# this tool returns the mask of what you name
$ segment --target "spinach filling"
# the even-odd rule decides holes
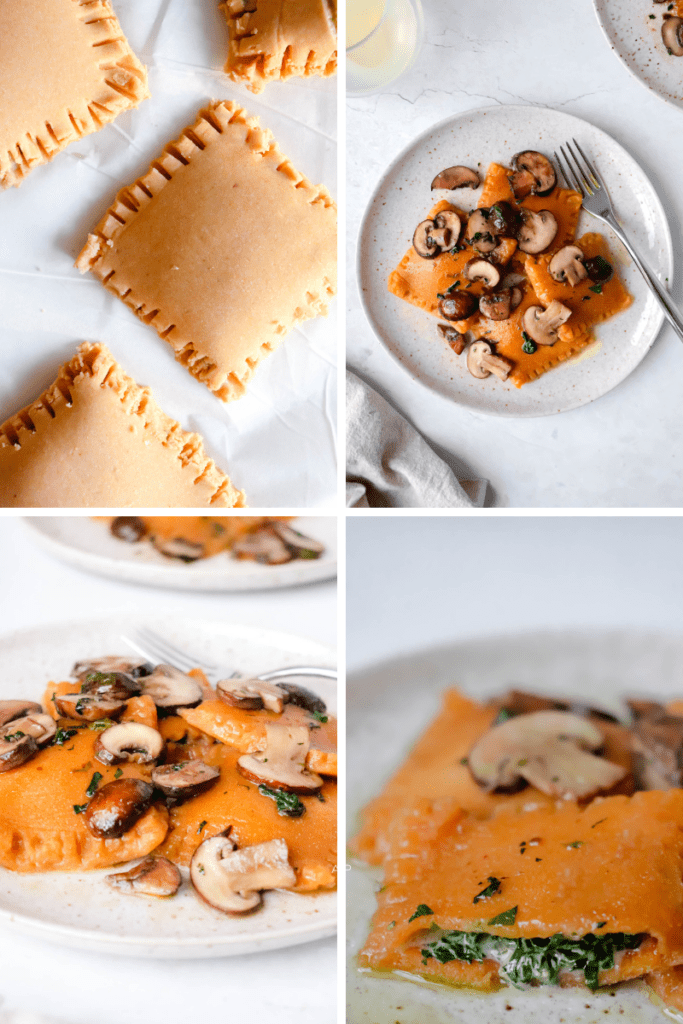
[[[421,949],[424,962],[432,958],[443,964],[457,959],[469,963],[487,958],[498,961],[500,977],[518,988],[529,984],[557,985],[561,971],[583,971],[586,985],[593,990],[599,986],[599,973],[614,967],[616,953],[637,948],[645,938],[644,934],[607,933],[603,935],[589,934],[579,938],[568,937],[558,933],[549,938],[513,939],[477,932],[445,931],[438,938]]]

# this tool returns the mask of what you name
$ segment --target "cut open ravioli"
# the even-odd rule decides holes
[[[226,16],[229,32],[229,50],[225,70],[231,79],[243,82],[254,92],[260,92],[266,82],[296,76],[328,76],[334,74],[337,67],[336,0],[225,0],[220,5]]]
[[[138,385],[124,372],[104,345],[83,343],[72,360],[60,368],[56,381],[38,398],[0,426],[0,507],[243,507],[243,496],[205,453],[201,436],[186,432],[157,406],[148,388]]]
[[[311,185],[282,154],[270,133],[233,102],[216,102],[200,112],[198,120],[164,150],[145,176],[123,190],[89,239],[76,264],[81,271],[90,270],[145,322],[151,324],[171,346],[177,360],[224,401],[240,397],[259,362],[301,321],[327,312],[328,301],[336,289],[336,208],[325,188]]]
[[[9,0],[0,6],[0,186],[19,185],[32,168],[49,160],[73,141],[97,130],[148,96],[146,70],[131,50],[108,0]]]

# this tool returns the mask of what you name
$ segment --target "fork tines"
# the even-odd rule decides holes
[[[577,141],[573,139],[572,141],[582,160],[583,164],[569,142],[559,148],[564,160],[555,152],[554,157],[568,185],[580,193],[583,197],[592,195],[603,187],[597,172],[588,159]]]

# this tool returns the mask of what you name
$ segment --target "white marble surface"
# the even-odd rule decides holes
[[[157,1024],[196,1019],[219,1022],[256,1020],[263,1024],[332,1024],[336,1019],[336,942],[334,938],[260,955],[192,961],[150,960],[82,953],[26,937],[6,928],[0,929],[0,1011],[10,1014],[20,1010],[59,1019],[64,1024]],[[81,572],[55,561],[36,546],[21,522],[14,517],[3,516],[0,534],[0,561],[4,593],[2,633],[46,623],[136,609],[225,621],[284,630],[334,645],[336,625],[335,583],[325,582],[307,587],[242,594],[183,593],[115,582]]]
[[[453,0],[425,0],[426,42],[413,70],[380,94],[347,100],[348,315],[347,342],[349,363],[403,412],[463,478],[484,477],[490,480],[487,506],[516,508],[565,507],[681,507],[683,490],[679,451],[683,437],[683,350],[672,330],[665,326],[645,359],[626,381],[591,405],[560,415],[527,420],[492,417],[462,409],[415,383],[389,356],[366,323],[355,285],[355,246],[360,219],[371,192],[390,161],[420,132],[451,114],[494,103],[524,103],[555,107],[584,118],[615,137],[645,169],[665,206],[674,240],[676,268],[680,262],[683,195],[679,194],[682,112],[661,100],[633,78],[612,53],[598,25],[591,0],[539,0],[510,4],[495,0],[482,4],[457,3]],[[683,305],[683,285],[677,269],[671,291]]]

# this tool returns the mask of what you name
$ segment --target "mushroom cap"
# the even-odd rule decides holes
[[[86,660],[75,663],[71,674],[78,679],[84,679],[89,673],[103,673],[103,674],[120,672],[134,679],[150,674],[153,670],[153,664],[143,658],[132,658],[117,656],[106,656],[101,658]]]
[[[9,722],[30,714],[37,714],[42,713],[43,709],[41,705],[31,701],[17,700],[2,700],[0,703],[0,728]]]
[[[32,737],[39,747],[43,747],[52,740],[56,733],[57,724],[52,716],[42,712],[32,713],[17,719],[13,719],[4,732],[9,733],[22,732]]]
[[[265,724],[266,742],[264,751],[253,754],[246,754],[238,758],[236,767],[240,774],[254,782],[263,783],[274,789],[282,789],[289,792],[304,794],[315,792],[322,787],[323,781],[319,775],[306,770],[305,763],[310,744],[310,733],[308,727],[269,722]]]
[[[479,308],[482,315],[495,321],[504,321],[510,317],[512,310],[512,291],[508,288],[503,288],[488,294],[481,296],[479,302]]]
[[[566,282],[573,287],[588,276],[587,270],[584,264],[584,253],[577,245],[566,245],[557,251],[549,262],[548,267],[549,272],[555,281]]]
[[[435,242],[432,236],[435,226],[433,219],[426,219],[419,223],[414,232],[412,243],[416,253],[421,257],[427,259],[432,259],[441,252],[441,247]]]
[[[276,534],[297,557],[316,558],[323,554],[326,547],[320,542],[303,534],[284,522],[273,521],[270,525],[270,529]]]
[[[500,270],[495,265],[485,258],[480,257],[476,257],[469,260],[465,265],[463,269],[463,274],[468,280],[473,282],[480,281],[488,288],[494,288],[500,283],[501,277]]]
[[[519,249],[528,254],[537,254],[542,252],[550,246],[557,234],[558,226],[555,216],[549,210],[534,211],[524,208],[521,211],[522,223],[517,235]]]
[[[108,783],[97,790],[85,809],[84,818],[89,831],[98,838],[119,838],[131,829],[150,806],[153,793],[153,786],[139,779],[129,778],[122,778]]]
[[[154,536],[152,540],[154,548],[162,555],[168,558],[178,560],[188,564],[205,557],[206,551],[203,543],[191,541],[183,537],[167,538]]]
[[[470,373],[475,377],[479,379],[484,379],[490,375],[491,371],[485,368],[482,362],[482,357],[493,354],[490,344],[486,341],[480,340],[472,343],[469,347],[467,355],[467,367]]]
[[[245,710],[260,710],[264,708],[280,715],[287,700],[286,695],[282,689],[273,683],[253,677],[237,675],[233,677],[218,681],[216,685],[216,690],[218,697],[231,706],[241,708]]]
[[[543,154],[537,151],[528,150],[517,153],[512,160],[513,173],[511,183],[516,198],[522,198],[530,193],[541,196],[548,195],[553,189],[557,182],[556,172],[550,160]]]
[[[676,56],[683,56],[683,20],[679,17],[665,15],[662,27],[662,39],[670,54]]]
[[[220,771],[216,768],[208,765],[198,759],[193,759],[187,761],[159,766],[152,771],[152,782],[163,792],[165,796],[177,802],[203,793],[213,786],[220,777]]]
[[[536,343],[546,345],[553,345],[558,339],[558,330],[561,325],[568,320],[572,311],[557,300],[553,300],[545,310],[540,306],[530,306],[525,310],[522,320],[523,329]]]
[[[310,713],[326,714],[327,708],[325,702],[316,694],[307,688],[297,684],[282,682],[275,685],[285,693],[287,702],[302,708]]]
[[[274,565],[290,562],[293,558],[292,550],[275,531],[273,527],[265,527],[243,536],[232,546],[232,556],[241,560],[250,559],[262,564]]]
[[[190,865],[190,880],[198,895],[211,906],[224,913],[241,914],[255,910],[262,902],[261,891],[277,888],[292,888],[296,883],[296,876],[288,861],[288,850],[286,842],[281,838],[238,849],[229,836],[221,835],[204,840],[194,853]]]
[[[165,858],[151,855],[127,871],[104,876],[108,885],[125,893],[142,896],[153,896],[163,898],[172,897],[178,890],[182,881],[181,873],[177,866]]]
[[[476,311],[477,307],[477,298],[469,292],[463,289],[455,289],[446,293],[439,301],[438,307],[440,316],[449,321],[458,321],[466,319]]]
[[[84,675],[81,687],[81,693],[96,695],[109,700],[127,700],[141,693],[141,685],[139,681],[126,673],[118,671],[104,673],[100,672],[89,672]]]
[[[431,184],[431,190],[440,189],[445,189],[452,190],[464,187],[468,187],[474,189],[480,185],[480,178],[478,173],[474,170],[462,165],[457,165],[447,168],[438,173],[434,178]]]
[[[516,237],[516,233],[518,229],[520,220],[520,213],[519,209],[508,202],[502,200],[493,204],[489,209],[488,219],[494,229],[496,234],[501,237]]]
[[[83,721],[96,721],[106,718],[117,718],[123,711],[126,705],[125,700],[108,698],[76,692],[77,693],[55,694],[54,699],[55,706],[62,717]]]
[[[165,664],[161,664],[156,666],[151,674],[143,678],[141,682],[143,695],[150,696],[158,708],[169,711],[182,707],[193,707],[199,704],[203,697],[202,689],[196,679],[182,672],[173,666]]]
[[[484,253],[491,252],[498,245],[493,226],[489,220],[489,211],[484,208],[478,208],[469,215],[466,231],[466,241],[470,243],[477,252]]]
[[[439,331],[442,336],[457,355],[461,354],[465,347],[465,336],[454,328],[447,324],[438,324],[437,326]]]
[[[13,729],[14,723],[10,723],[9,730],[5,728],[0,736],[0,773],[20,766],[35,755],[38,751],[38,745],[36,739],[19,729]]]
[[[612,787],[626,775],[626,769],[589,752],[601,748],[605,739],[599,728],[585,718],[564,711],[539,711],[517,716],[491,728],[478,741],[468,756],[468,765],[475,780],[488,791],[515,789],[523,779],[550,796],[576,799],[585,798]]]
[[[129,543],[138,543],[147,533],[147,526],[141,518],[136,516],[118,516],[113,519],[110,525],[110,531],[116,538]]]
[[[164,742],[160,733],[156,729],[138,722],[130,721],[112,726],[100,733],[94,745],[95,756],[103,764],[116,764],[124,762],[130,762],[147,764],[157,760],[163,750]]]

